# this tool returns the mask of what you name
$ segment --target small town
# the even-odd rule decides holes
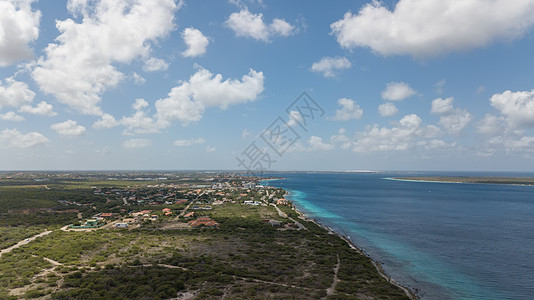
[[[162,229],[168,228],[177,229],[188,229],[200,227],[216,227],[220,224],[208,217],[207,212],[212,211],[213,207],[229,203],[254,206],[273,206],[278,209],[278,205],[289,206],[289,202],[283,198],[286,192],[281,189],[262,185],[254,181],[233,181],[208,185],[189,185],[161,184],[121,188],[106,188],[92,187],[94,195],[105,197],[106,202],[114,202],[122,204],[103,212],[97,212],[89,218],[72,224],[66,227],[65,230],[97,229],[102,228],[120,228],[131,229],[154,223],[163,224]],[[291,229],[300,228],[297,222],[287,223],[274,219],[264,219],[263,221],[281,229]],[[81,205],[74,202],[61,202],[67,205]],[[280,217],[287,218],[286,214],[280,211]],[[139,207],[148,208],[140,210]]]

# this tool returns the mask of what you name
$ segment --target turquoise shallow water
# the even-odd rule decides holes
[[[387,180],[383,178],[407,175],[407,174],[318,174],[288,173],[275,175],[286,179],[278,181],[270,181],[270,185],[282,187],[290,191],[289,197],[304,213],[348,237],[382,265],[388,274],[402,284],[417,289],[422,299],[534,299],[534,187],[528,186],[483,185],[469,184],[446,184],[423,182],[408,182]]]

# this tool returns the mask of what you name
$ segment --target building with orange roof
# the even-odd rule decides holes
[[[189,220],[188,225],[193,228],[196,227],[203,225],[207,227],[214,227],[218,226],[218,223],[213,220],[209,217],[200,217],[195,220],[190,221]]]
[[[285,199],[278,199],[277,201],[277,205],[288,205],[288,201]]]

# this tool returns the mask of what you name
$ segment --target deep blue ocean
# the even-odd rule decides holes
[[[476,173],[419,173],[288,173],[268,174],[285,179],[267,182],[273,186],[281,187],[291,192],[288,197],[303,213],[349,238],[375,260],[381,263],[385,271],[397,282],[417,290],[421,299],[534,299],[534,186],[413,182],[390,180],[386,178],[418,175],[425,176],[534,176],[534,174]]]

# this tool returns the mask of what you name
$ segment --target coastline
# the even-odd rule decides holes
[[[295,204],[291,200],[292,207],[302,220],[311,222],[324,229],[330,234],[336,235],[347,243],[351,249],[369,258],[376,269],[381,276],[387,281],[397,287],[403,290],[408,297],[413,300],[419,299],[416,292],[417,290],[410,287],[404,286],[396,281],[388,275],[382,267],[380,263],[374,259],[363,249],[355,244],[347,237],[337,232],[328,226],[321,224],[318,220],[308,217],[305,213],[301,212]],[[283,188],[286,193],[285,196],[292,194],[284,188]]]
[[[452,184],[458,184],[463,182],[444,181],[436,181],[424,180],[406,179],[396,178],[388,177],[382,179],[396,181],[408,182],[412,182],[431,183],[435,183]]]
[[[467,177],[461,180],[457,180],[459,179],[452,176],[450,180],[447,180],[447,177],[441,178],[432,179],[426,178],[419,179],[415,178],[400,178],[388,177],[383,179],[395,181],[411,182],[432,183],[455,184],[475,184],[498,185],[523,186],[534,186],[534,180],[530,181],[522,182],[513,182],[505,181],[501,178],[485,178]],[[509,180],[508,178],[504,180]]]
[[[261,185],[265,185],[261,182],[265,182],[274,181],[286,179],[287,178],[280,177],[282,178],[276,178],[260,179],[259,181]]]

